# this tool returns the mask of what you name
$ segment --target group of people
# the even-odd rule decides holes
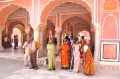
[[[60,47],[59,52],[57,53],[55,48],[55,44],[54,46],[52,39],[50,39],[47,45],[47,52],[46,56],[48,57],[48,69],[51,70],[55,70],[55,60],[56,56],[60,55],[61,61],[61,69],[69,69],[73,67],[73,71],[77,73],[79,73],[80,69],[80,58],[82,59],[82,63],[84,70],[84,74],[89,75],[93,75],[94,73],[94,64],[92,54],[90,47],[90,41],[86,41],[84,38],[84,36],[82,36],[82,40],[80,41],[79,42],[78,38],[73,38],[73,37],[69,39],[68,40],[68,36],[64,38],[63,43]]]
[[[2,40],[3,46],[4,48],[8,48],[10,43],[10,41],[7,35],[6,34],[3,38],[3,42]],[[15,35],[14,38],[14,48],[15,50],[18,46],[18,35]]]
[[[61,61],[61,69],[68,69],[72,68],[73,65],[73,71],[77,73],[79,73],[80,69],[80,59],[82,59],[82,65],[84,70],[84,74],[89,75],[93,75],[94,73],[94,63],[91,50],[90,47],[90,41],[85,41],[84,37],[83,36],[81,41],[78,40],[78,38],[74,38],[72,37],[73,42],[74,43],[70,42],[70,38],[69,40],[67,36],[65,39],[64,37],[63,44],[60,46],[59,51],[58,53],[56,50],[56,48],[54,44],[52,39],[49,39],[48,43],[46,47],[46,55],[48,59],[48,70],[56,70],[55,65],[55,60],[56,56],[60,55]],[[28,64],[28,57],[30,54],[30,59],[31,65],[30,69],[36,69],[34,70],[38,69],[36,61],[36,57],[37,51],[40,47],[41,44],[38,42],[34,41],[33,37],[29,39],[28,40],[28,41],[24,43],[25,53],[25,66],[29,65]]]

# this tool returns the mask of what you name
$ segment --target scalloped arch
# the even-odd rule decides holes
[[[70,2],[80,4],[87,9],[90,13],[90,14],[92,18],[92,12],[90,6],[88,6],[88,5],[85,1],[79,0],[58,0],[60,1],[56,0],[52,1],[54,0],[51,1],[46,5],[42,11],[40,18],[40,23],[42,24],[46,24],[47,22],[47,18],[50,11],[57,6],[63,3]]]

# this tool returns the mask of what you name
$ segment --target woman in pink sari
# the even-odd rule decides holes
[[[80,50],[81,44],[80,46],[79,41],[77,37],[75,40],[75,44],[73,44],[72,49],[73,47],[73,52],[74,62],[74,66],[73,71],[77,73],[79,73],[80,63]]]

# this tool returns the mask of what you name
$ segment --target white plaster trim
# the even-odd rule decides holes
[[[119,43],[113,42],[102,42],[101,45],[101,60],[106,61],[118,61],[119,53]],[[103,49],[104,51],[103,46],[104,44],[115,45],[117,45],[117,56],[116,54],[117,58],[115,59],[103,59]]]
[[[120,10],[113,10],[115,11],[111,10],[101,10],[102,13],[110,13],[119,12]]]
[[[94,20],[94,23],[98,23],[98,0],[94,0],[94,18],[93,16]]]
[[[39,10],[40,6],[40,0],[38,0],[38,4],[37,2],[38,6],[38,23],[40,23],[40,17],[39,19],[40,15],[40,8]]]
[[[97,23],[97,0],[94,0],[94,18],[93,16],[94,20],[94,23]]]
[[[13,1],[15,0],[3,0],[5,1],[0,1],[0,3],[3,2],[8,2]]]
[[[118,18],[119,22],[119,27],[120,25],[120,11],[119,14],[119,20]],[[120,39],[120,27],[118,28],[119,30],[119,38],[117,39]]]
[[[101,41],[119,41],[120,39],[101,39]]]
[[[119,38],[118,29],[117,19],[116,19],[115,15],[111,14],[110,14],[106,16],[105,17],[102,24],[102,40],[103,38],[103,31],[104,27],[103,29],[104,23],[105,22],[107,17],[112,16],[114,17],[116,22],[117,28],[117,40]],[[106,40],[110,40],[112,39],[108,39]]]
[[[100,61],[100,64],[103,65],[111,65],[120,66],[120,62],[112,62]]]
[[[25,8],[28,13],[29,13],[29,9],[28,11],[27,8],[24,6],[20,4],[16,3],[11,3],[7,5],[6,5],[1,8],[0,7],[0,11],[1,11],[5,8],[13,4],[14,5],[20,6],[21,8]],[[18,7],[18,9],[19,9],[19,8]],[[17,10],[17,9],[16,8],[16,10]],[[12,10],[12,12],[13,12],[13,11]]]

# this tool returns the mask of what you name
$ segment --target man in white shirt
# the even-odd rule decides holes
[[[28,38],[27,40],[24,44],[23,47],[25,50],[24,61],[24,65],[27,66],[29,65],[29,62],[30,58],[29,60],[30,54],[30,40]]]
[[[35,41],[33,35],[30,39],[30,43],[31,41],[30,46],[30,59],[31,65],[30,69],[38,70],[36,69],[38,69],[37,62],[37,50],[40,48],[41,44],[37,41]]]

